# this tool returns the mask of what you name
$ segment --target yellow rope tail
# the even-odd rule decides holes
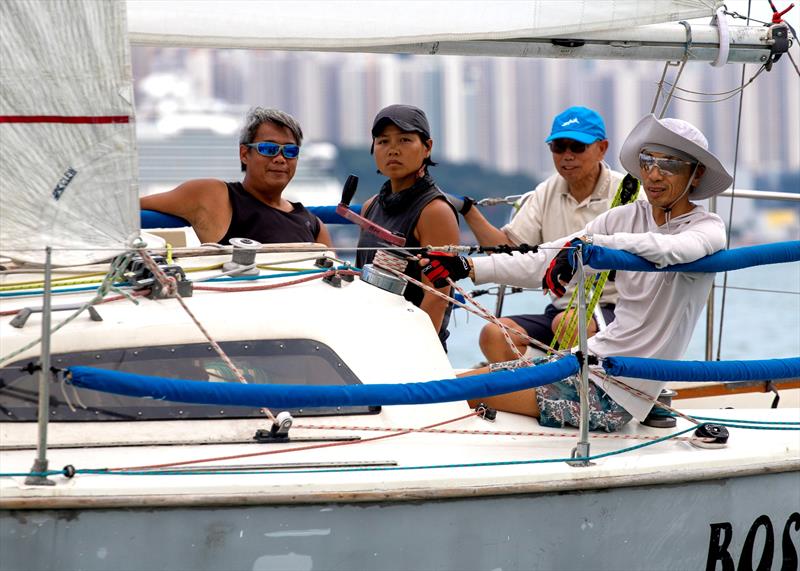
[[[574,288],[570,300],[564,311],[568,319],[562,318],[551,342],[549,354],[556,348],[560,350],[571,348],[575,341],[578,319],[578,311],[576,311],[578,289]],[[599,301],[608,278],[610,271],[605,271],[589,277],[585,283],[585,290],[587,297],[591,296],[587,308],[587,326]],[[640,181],[633,179],[636,185],[635,190],[630,196],[627,201],[623,201],[623,194],[626,182],[630,182],[630,175],[626,175],[620,183],[610,208],[631,203],[637,198],[640,188]]]

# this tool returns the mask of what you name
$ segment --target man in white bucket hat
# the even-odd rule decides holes
[[[635,253],[660,267],[691,262],[721,250],[726,242],[725,226],[721,218],[692,202],[719,194],[731,185],[732,177],[709,149],[706,138],[696,127],[680,119],[659,119],[649,114],[637,124],[622,146],[620,160],[625,169],[641,180],[647,199],[609,210],[572,235],[542,245],[537,253],[482,257],[471,259],[431,252],[424,271],[432,281],[448,276],[455,280],[470,276],[476,284],[495,282],[525,287],[541,286],[548,290],[560,289],[572,280],[575,271],[569,262],[570,250],[562,249],[565,243],[576,240]],[[619,296],[615,321],[588,341],[590,352],[598,356],[632,356],[680,360],[689,342],[694,327],[713,285],[714,273],[633,272],[619,271],[615,280]],[[549,426],[578,425],[579,411],[576,379],[572,377],[543,387],[487,399],[486,403],[499,409],[539,417],[541,424]],[[590,430],[618,430],[633,417],[643,421],[665,383],[622,378],[626,384],[651,398],[643,398],[612,384],[590,385]]]

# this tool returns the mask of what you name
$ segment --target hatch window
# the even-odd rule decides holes
[[[331,348],[324,344],[306,339],[221,342],[221,346],[250,384],[319,385],[353,385],[362,383]],[[182,345],[117,349],[52,355],[52,366],[60,369],[81,365],[117,371],[202,382],[239,382],[233,372],[208,343]],[[62,387],[55,381],[50,390],[50,421],[113,421],[228,418],[246,418],[263,416],[259,409],[178,403],[117,395],[68,386]],[[31,362],[27,359],[0,369],[0,418],[4,421],[33,421],[37,420],[38,392],[38,374],[31,375],[26,369]],[[319,416],[379,413],[380,407],[355,406],[289,410],[295,416]],[[70,409],[67,399],[75,406],[75,412]]]

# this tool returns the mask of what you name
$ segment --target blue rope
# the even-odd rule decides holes
[[[213,282],[224,282],[245,281],[300,276],[310,274],[324,273],[331,270],[329,269],[316,269],[304,270],[274,274],[269,274],[254,276],[223,276],[198,282],[198,284]],[[20,292],[4,292],[0,293],[0,297],[7,297],[28,296],[43,295],[44,290],[28,290]],[[53,290],[52,294],[63,294],[97,290],[97,286],[88,286],[57,290]],[[357,271],[357,268],[341,266],[335,268],[341,270],[348,269]],[[123,287],[128,285],[127,282],[114,284],[115,287]]]

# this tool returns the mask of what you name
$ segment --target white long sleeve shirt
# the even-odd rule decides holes
[[[601,162],[601,171],[591,195],[579,203],[571,194],[567,181],[557,172],[538,185],[535,190],[525,202],[509,224],[505,225],[502,229],[516,244],[525,244],[535,245],[556,240],[584,226],[609,209],[624,175],[609,168],[607,164]],[[604,289],[600,301],[604,303],[617,303],[617,293],[614,284],[609,282]],[[574,288],[568,288],[566,294],[560,298],[551,294],[551,304],[560,309],[565,309]]]
[[[494,282],[527,287],[539,287],[546,268],[566,240],[591,233],[596,245],[630,252],[651,261],[658,267],[691,262],[723,249],[726,240],[724,223],[721,218],[699,206],[661,226],[656,225],[649,202],[638,201],[605,212],[579,232],[540,246],[540,251],[534,254],[495,255],[473,259],[476,284]],[[714,273],[633,272],[617,271],[616,285],[619,296],[614,321],[588,341],[589,350],[598,357],[615,356],[633,356],[667,359],[680,359],[689,343],[694,327],[706,301],[714,281]],[[603,387],[612,398],[639,420],[643,420],[653,403],[611,384]],[[665,383],[624,378],[625,383],[654,398],[658,396]]]

